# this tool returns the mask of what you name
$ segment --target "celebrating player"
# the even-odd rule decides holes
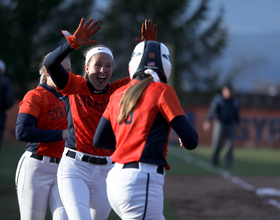
[[[67,120],[64,101],[62,95],[56,91],[56,87],[42,62],[39,72],[41,76],[39,86],[26,94],[19,106],[19,112],[16,125],[16,136],[18,140],[27,142],[26,150],[19,161],[16,173],[16,185],[21,219],[32,220],[44,220],[48,204],[54,220],[64,220],[68,219],[59,196],[57,184],[57,174],[58,164],[62,155],[65,144],[65,139],[67,131]],[[69,71],[71,70],[71,64],[68,56],[61,62],[62,66]]]
[[[170,128],[172,127],[180,137],[182,145],[187,149],[191,150],[197,147],[198,141],[198,137],[195,130],[189,122],[184,113],[174,90],[167,82],[171,73],[171,66],[169,52],[167,48],[164,44],[154,41],[140,42],[134,49],[131,60],[129,64],[129,71],[132,81],[119,89],[110,97],[109,103],[99,123],[94,139],[93,143],[95,147],[105,148],[109,150],[115,150],[110,159],[116,164],[108,174],[107,183],[107,193],[111,206],[121,219],[164,219],[163,212],[163,189],[165,170],[170,168],[166,160],[167,145]]]
[[[66,108],[69,109],[67,117],[68,121],[68,130],[65,148],[58,170],[58,185],[61,198],[69,219],[81,219],[86,220],[93,219],[102,220],[108,218],[111,208],[107,197],[106,188],[106,180],[107,174],[113,165],[110,156],[113,151],[96,148],[93,144],[93,138],[99,121],[108,103],[109,98],[116,89],[126,84],[130,81],[129,77],[117,81],[113,83],[108,83],[113,72],[114,60],[113,54],[109,48],[101,45],[95,46],[89,49],[85,54],[85,71],[84,78],[67,71],[60,64],[61,60],[72,51],[82,46],[92,44],[98,44],[95,40],[90,40],[90,37],[99,30],[98,21],[92,23],[92,17],[85,25],[83,17],[79,26],[73,36],[68,31],[62,31],[66,38],[67,42],[52,52],[45,62],[45,66],[59,89],[66,98]],[[151,36],[156,37],[155,29],[150,29],[151,21],[146,21],[145,26],[147,30],[148,37],[146,39],[146,29],[142,30],[142,40],[146,40]]]

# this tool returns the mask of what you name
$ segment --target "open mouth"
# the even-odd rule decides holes
[[[101,75],[97,77],[97,81],[100,83],[103,83],[105,81],[106,77],[102,75]]]

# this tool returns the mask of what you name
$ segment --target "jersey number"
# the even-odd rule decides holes
[[[131,111],[130,115],[126,121],[123,123],[127,124],[131,124],[133,117],[133,111]],[[122,122],[118,124],[120,125],[124,124],[122,123]]]

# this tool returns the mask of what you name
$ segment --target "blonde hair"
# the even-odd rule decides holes
[[[146,87],[153,81],[153,78],[150,74],[148,77],[133,85],[128,89],[127,89],[122,97],[118,106],[118,107],[121,106],[120,112],[118,118],[117,117],[117,122],[120,123],[127,120],[130,114],[136,105],[137,102],[141,96]]]
[[[39,72],[40,76],[39,85],[42,84],[48,83],[47,82],[47,76],[45,74],[46,67],[44,65],[45,61],[47,58],[51,53],[51,52],[49,53],[45,56],[43,57],[42,61],[39,66]],[[68,55],[64,58],[67,59],[70,61],[70,56]]]
[[[44,65],[44,63],[46,59],[50,54],[49,52],[46,56],[44,56],[39,66],[39,72],[40,76],[39,85],[42,84],[46,83],[47,81],[47,76],[45,74],[45,69],[46,69]]]
[[[86,50],[83,55],[84,55],[85,61],[86,61],[87,54],[93,49],[99,47],[104,47],[109,49],[112,53],[113,55],[113,52],[111,48],[102,44],[97,44],[99,45],[95,45]],[[88,74],[85,70],[85,68],[83,68],[84,70],[84,75],[83,73],[84,79],[88,79]],[[93,56],[91,57],[90,58],[87,63],[84,64],[88,66],[91,61]],[[114,59],[112,62],[113,66],[114,66]]]

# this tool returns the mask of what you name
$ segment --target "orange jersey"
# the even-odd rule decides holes
[[[126,77],[113,83],[109,83],[109,87],[107,91],[103,94],[95,94],[89,89],[90,83],[81,76],[69,72],[69,78],[67,83],[65,87],[60,91],[63,95],[67,95],[68,99],[66,102],[66,109],[70,106],[68,114],[68,123],[69,127],[66,142],[66,147],[75,148],[79,151],[85,153],[98,156],[110,156],[113,151],[93,147],[93,138],[100,119],[107,106],[110,97],[116,89],[126,84],[130,81],[130,77]]]
[[[23,113],[31,115],[37,118],[37,125],[38,129],[51,130],[67,130],[67,121],[65,107],[65,103],[53,94],[57,92],[55,91],[51,92],[49,89],[44,88],[40,85],[34,89],[27,92],[23,99],[19,105],[19,113]],[[65,141],[61,139],[61,141],[49,143],[38,143],[37,155],[44,155],[46,156],[60,158],[62,154],[65,145]]]
[[[174,89],[170,85],[162,83],[154,82],[150,83],[141,96],[127,121],[119,124],[117,120],[120,110],[119,103],[125,91],[132,85],[138,82],[137,80],[132,80],[131,83],[119,89],[111,96],[110,101],[103,115],[110,122],[116,138],[116,149],[111,157],[112,161],[123,164],[136,161],[137,162],[143,162],[155,164],[163,166],[167,166],[166,157],[168,138],[170,130],[170,126],[169,124],[176,116],[185,115]]]

